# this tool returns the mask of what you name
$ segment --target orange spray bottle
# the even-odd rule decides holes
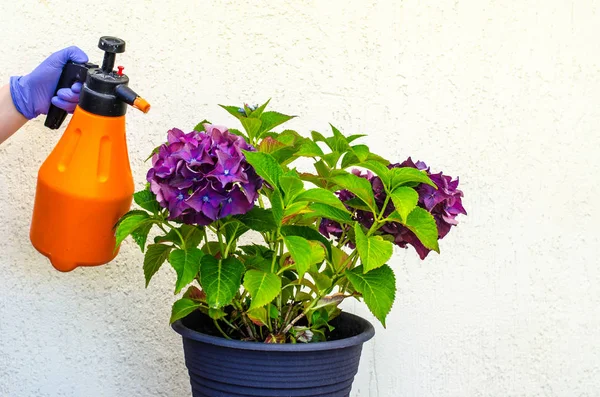
[[[100,39],[99,46],[105,53],[102,65],[67,63],[56,88],[70,87],[75,81],[84,82],[79,101],[70,122],[58,143],[41,167],[39,171],[30,235],[32,244],[39,252],[48,257],[55,268],[61,271],[70,271],[79,266],[97,266],[111,261],[116,255],[115,246],[114,225],[130,208],[134,186],[129,162],[125,132],[125,115],[128,104],[146,113],[151,106],[128,87],[129,78],[122,72],[122,67],[117,71],[113,71],[116,54],[124,52],[126,43],[118,38],[106,36]],[[53,106],[49,110],[45,125],[56,130],[66,118],[66,112]]]

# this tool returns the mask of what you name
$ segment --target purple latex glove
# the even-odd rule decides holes
[[[53,98],[64,65],[70,60],[80,64],[89,61],[87,56],[79,47],[72,46],[52,54],[29,74],[25,76],[13,76],[10,80],[10,91],[13,102],[17,110],[28,119],[32,119],[41,114],[47,114],[51,103],[71,113],[75,108],[79,99],[81,84],[76,82],[71,88],[60,89]]]

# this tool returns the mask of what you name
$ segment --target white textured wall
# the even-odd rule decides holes
[[[74,43],[87,51],[92,60],[102,61],[96,43],[100,35],[113,34],[127,40],[128,51],[118,59],[132,79],[131,86],[153,103],[149,115],[128,112],[128,138],[133,169],[138,186],[143,184],[146,166],[142,161],[170,127],[191,128],[204,117],[216,122],[231,122],[218,103],[262,102],[271,96],[276,109],[303,116],[290,125],[303,131],[325,129],[329,121],[350,133],[370,133],[368,143],[386,157],[399,161],[411,154],[452,175],[459,175],[469,213],[441,244],[442,253],[420,262],[412,250],[398,250],[394,258],[399,291],[386,331],[377,325],[377,337],[366,345],[353,395],[363,397],[600,396],[600,244],[598,231],[600,90],[600,22],[598,1],[471,0],[435,1],[400,0],[198,1],[96,1],[92,3],[47,0],[0,2],[1,48],[0,81],[6,82],[10,75],[27,72],[52,51]],[[167,326],[174,273],[164,268],[145,291],[139,251],[128,241],[117,259],[107,266],[60,274],[29,245],[28,234],[37,170],[61,134],[43,128],[42,118],[33,121],[0,148],[0,396],[189,396],[179,336]],[[355,310],[371,318],[361,306]]]

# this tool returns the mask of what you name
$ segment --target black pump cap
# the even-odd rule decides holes
[[[95,114],[105,116],[121,116],[125,114],[127,109],[127,102],[121,96],[122,89],[117,90],[120,86],[127,87],[129,79],[126,75],[114,71],[115,57],[117,53],[123,53],[125,50],[125,41],[115,37],[109,36],[102,36],[99,41],[98,47],[105,51],[103,63],[101,68],[95,68],[88,71],[87,77],[81,93],[79,105],[82,109]]]

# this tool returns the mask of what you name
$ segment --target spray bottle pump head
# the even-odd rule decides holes
[[[126,44],[123,40],[110,36],[102,36],[99,41],[98,47],[105,52],[103,62],[101,68],[93,68],[88,71],[86,80],[81,93],[79,105],[82,109],[95,114],[105,116],[121,116],[126,113],[127,105],[134,106],[145,113],[149,111],[150,105],[130,88],[128,87],[129,79],[123,72],[121,67],[118,72],[113,70],[116,58],[116,54],[124,52]]]

